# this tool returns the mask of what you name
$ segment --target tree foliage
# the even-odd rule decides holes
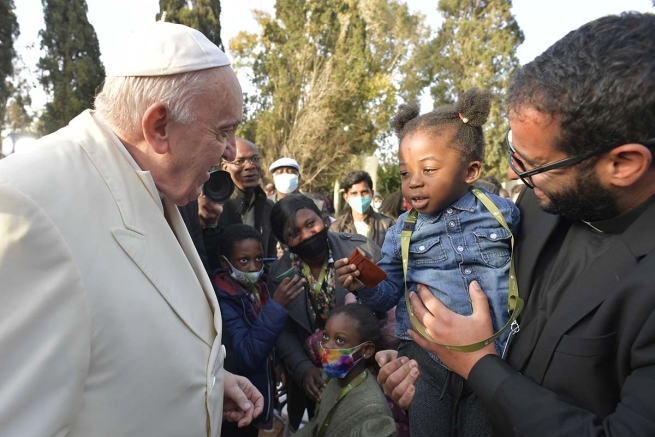
[[[40,81],[50,98],[39,121],[39,133],[46,134],[52,132],[68,124],[70,120],[86,109],[92,107],[96,88],[101,85],[105,75],[104,68],[101,62],[98,40],[94,29],[87,19],[87,5],[85,0],[42,0],[44,12],[45,29],[40,31],[41,45],[44,55],[38,62],[38,67],[41,71]]]
[[[7,81],[9,97],[6,102],[5,111],[3,115],[4,127],[13,133],[24,134],[37,134],[34,130],[34,117],[31,108],[32,102],[30,94],[33,85],[30,83],[31,75],[20,55],[16,55],[14,63],[14,71],[12,77]]]
[[[14,10],[15,8],[13,0],[0,0],[0,123],[4,118],[5,107],[10,93],[11,93],[9,79],[14,74],[14,59],[16,55],[14,44],[15,39],[19,36],[19,27]]]
[[[166,21],[168,22],[186,25],[200,31],[211,41],[222,49],[223,47],[220,35],[221,28],[219,20],[221,9],[219,0],[159,0],[160,8],[160,12],[156,15],[156,19],[159,20],[163,12],[166,12]]]
[[[424,80],[432,84],[431,91],[436,106],[453,103],[462,92],[472,87],[484,88],[492,91],[495,97],[492,106],[489,120],[485,126],[485,136],[487,143],[486,157],[483,172],[485,176],[494,176],[502,180],[506,178],[507,163],[504,148],[504,135],[507,128],[506,118],[500,108],[510,75],[520,65],[516,56],[516,49],[524,40],[523,34],[511,12],[512,0],[439,0],[438,11],[442,14],[444,21],[436,36],[425,49],[433,61],[422,64],[429,66],[422,71]]]
[[[378,143],[389,133],[388,122],[396,109],[398,96],[413,98],[419,93],[419,81],[409,79],[415,72],[408,66],[412,55],[429,34],[421,15],[410,13],[406,4],[397,0],[277,0],[275,17],[260,11],[255,11],[255,17],[261,28],[260,34],[241,33],[230,42],[230,48],[236,59],[235,68],[249,68],[255,93],[247,97],[246,120],[239,133],[257,144],[266,164],[282,156],[294,157],[301,165],[303,188],[310,191],[322,186],[328,186],[363,154],[372,154]]]

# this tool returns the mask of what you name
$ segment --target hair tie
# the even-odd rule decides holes
[[[462,113],[458,113],[459,118],[461,119],[464,124],[465,122],[465,124],[469,122],[469,120],[466,116],[465,118]]]

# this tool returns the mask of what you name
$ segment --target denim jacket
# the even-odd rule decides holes
[[[498,331],[509,319],[507,305],[511,249],[510,234],[471,192],[468,193],[435,215],[419,214],[415,228],[410,240],[407,285],[409,291],[416,290],[418,284],[425,284],[442,303],[454,312],[464,315],[472,314],[472,306],[468,291],[469,283],[476,279],[488,297],[494,331]],[[407,332],[411,327],[404,297],[404,287],[401,248],[401,231],[408,215],[406,211],[398,219],[398,223],[388,230],[382,249],[382,258],[377,265],[387,273],[387,278],[374,288],[363,288],[357,292],[360,302],[375,310],[386,311],[397,304],[395,335],[400,339],[411,340]],[[501,198],[483,190],[500,210],[513,234],[518,228],[520,214],[518,209],[510,199]],[[497,353],[501,354],[509,333],[508,329],[496,342]]]

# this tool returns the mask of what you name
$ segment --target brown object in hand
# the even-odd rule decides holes
[[[356,249],[348,260],[349,264],[355,264],[360,272],[360,276],[356,278],[369,288],[373,288],[386,278],[386,272],[380,268],[372,261],[365,256],[363,252],[358,249]]]

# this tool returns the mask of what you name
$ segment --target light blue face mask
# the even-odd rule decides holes
[[[282,193],[287,194],[294,192],[298,188],[299,180],[299,176],[295,174],[287,173],[282,173],[273,176],[274,183],[276,190]]]
[[[235,268],[225,256],[221,257],[227,262],[230,267],[230,277],[243,286],[248,289],[252,288],[257,282],[263,273],[263,265],[261,270],[257,272],[243,272]]]
[[[370,206],[372,201],[371,197],[358,196],[356,197],[349,197],[348,203],[352,209],[356,211],[361,214],[364,214],[368,210]]]

